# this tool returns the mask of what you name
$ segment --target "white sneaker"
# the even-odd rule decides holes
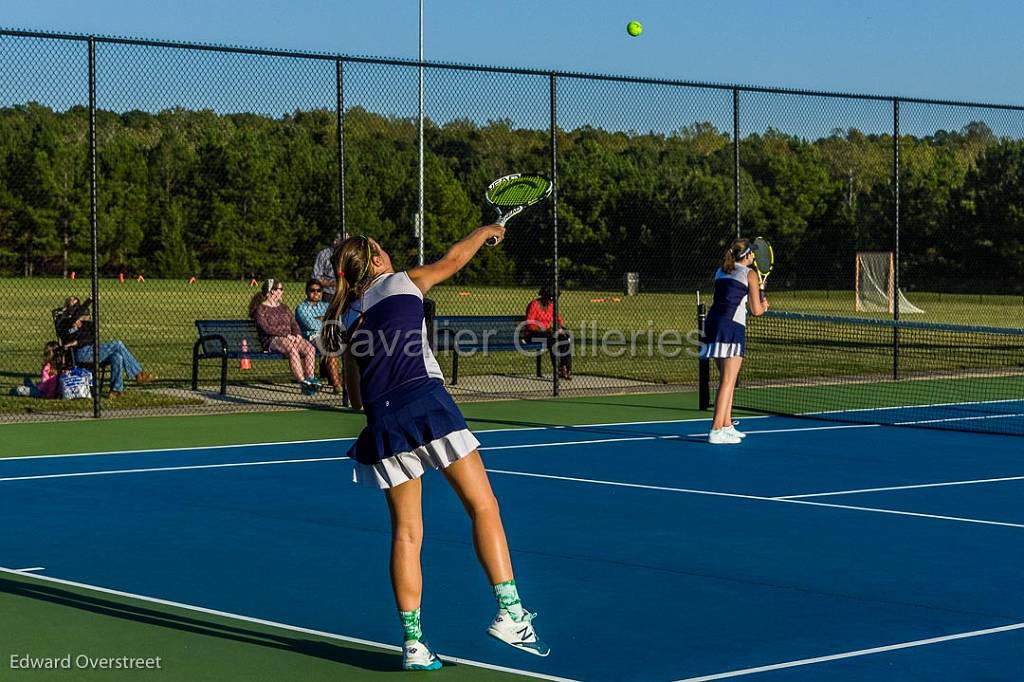
[[[734,435],[728,430],[733,427],[725,427],[720,429],[712,429],[709,434],[708,441],[711,444],[737,444],[741,442],[741,437]]]
[[[523,618],[519,621],[514,621],[506,610],[500,609],[487,630],[488,634],[520,650],[539,656],[546,656],[550,653],[550,649],[547,645],[540,641],[531,623],[537,614],[526,612]]]
[[[442,663],[424,642],[417,640],[410,640],[403,643],[403,670],[436,670],[442,668]]]
[[[723,430],[732,435],[741,439],[746,438],[747,434],[736,429],[734,425],[731,425],[722,429]]]

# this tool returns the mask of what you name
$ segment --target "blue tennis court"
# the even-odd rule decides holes
[[[1020,437],[772,417],[747,417],[739,426],[750,435],[742,445],[712,447],[703,442],[706,419],[480,431],[483,455],[500,501],[525,605],[540,614],[536,626],[553,651],[545,660],[514,651],[484,635],[495,607],[486,580],[476,562],[468,522],[457,499],[435,472],[425,480],[424,634],[443,658],[550,679],[621,680],[1017,680],[1024,670],[1024,601],[1019,570],[1024,557],[1024,465]],[[0,459],[0,512],[7,523],[0,545],[0,566],[43,580],[71,582],[391,647],[400,635],[388,580],[389,524],[383,495],[351,484],[351,463],[343,457],[349,440]]]

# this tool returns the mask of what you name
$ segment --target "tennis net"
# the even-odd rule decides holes
[[[748,320],[746,357],[734,401],[735,408],[845,422],[898,425],[1017,435],[1024,435],[1024,329],[986,327],[825,316],[770,311],[764,316]],[[710,380],[706,391],[713,403],[717,381],[715,371],[701,373]]]

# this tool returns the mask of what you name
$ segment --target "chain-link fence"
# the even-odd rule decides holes
[[[1024,108],[713,85],[0,30],[0,291],[9,305],[0,320],[0,420],[340,405],[326,366],[317,395],[305,395],[286,360],[265,353],[249,305],[268,278],[284,283],[283,301],[291,311],[322,294],[306,291],[315,259],[340,234],[371,234],[390,252],[399,270],[436,259],[470,228],[494,219],[482,196],[491,180],[514,171],[552,175],[557,189],[551,199],[513,219],[503,245],[483,250],[463,272],[431,292],[436,316],[458,327],[485,316],[520,333],[530,304],[546,289],[572,340],[556,357],[507,345],[434,347],[458,398],[538,396],[688,388],[695,384],[695,293],[709,294],[715,264],[735,234],[768,236],[776,246],[777,265],[768,285],[773,308],[792,312],[1024,327]],[[43,365],[91,370],[104,382],[94,401],[37,399]],[[77,343],[50,350],[68,297],[97,299],[80,317]],[[423,216],[419,215],[419,166],[423,168]],[[423,81],[422,157],[420,147],[420,77]],[[99,365],[93,355],[92,327],[98,329]]]

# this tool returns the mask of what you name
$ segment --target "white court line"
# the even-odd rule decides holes
[[[0,477],[0,482],[81,477],[93,476],[212,469],[317,462],[350,460],[347,456],[324,457],[225,463],[196,465],[185,465],[162,467],[145,467],[139,468],[106,470]],[[677,440],[680,436],[670,435],[654,436],[543,443],[537,444],[524,444],[503,446],[481,447],[481,451],[537,448],[542,447],[569,446],[643,440]]]
[[[712,421],[713,417],[708,417],[668,420],[659,420],[624,422],[600,423],[571,425],[558,425],[547,427],[539,427],[539,428],[562,429],[569,429],[608,426],[621,426],[655,424],[682,423],[687,423],[707,421]],[[778,415],[747,415],[739,418],[735,421],[759,419],[780,418]],[[504,430],[519,430],[517,429],[501,429]]]
[[[967,421],[1024,417],[1024,413],[1010,413],[994,415],[985,415],[964,417],[946,418],[941,418],[922,420],[894,422],[895,426],[907,426],[927,424]]]
[[[1012,399],[1004,399],[992,401],[974,401],[908,405],[894,406],[871,408],[853,408],[840,410],[820,411],[800,413],[806,415],[819,415],[864,412],[870,412],[891,411],[905,409],[914,409],[944,407],[973,406],[976,405],[991,405],[1021,402],[1022,398],[1016,398]],[[837,386],[841,384],[834,384]]]
[[[966,517],[959,517],[921,513],[889,509],[816,502],[801,500],[776,500],[776,501],[856,511],[870,512],[949,521],[1024,529],[1024,524],[977,519]],[[771,498],[764,498],[771,501]]]
[[[969,480],[921,484],[846,490],[808,494],[777,496],[773,498],[782,500],[799,499],[814,497],[831,496],[866,493],[941,487],[989,483],[1024,480],[1024,475],[998,478]]]
[[[877,428],[883,426],[882,424],[845,424],[843,425],[836,425],[813,427],[804,427],[780,429],[773,429],[747,430],[743,433],[752,434],[791,433],[795,432],[816,431],[869,428]],[[705,433],[701,433],[687,434],[688,437],[705,437],[709,434]]]
[[[7,477],[0,478],[0,482],[95,476],[192,470],[258,466],[347,460],[346,456],[334,457],[248,462],[212,464],[208,465],[186,465],[171,467],[158,467],[80,472],[68,472],[64,473]]]
[[[1024,622],[1009,625],[942,636],[847,652],[768,665],[713,674],[704,676],[687,678],[676,682],[706,682],[755,674],[869,655],[935,644],[944,642],[977,637],[1024,629]]]
[[[318,439],[213,445],[200,446],[85,452],[77,453],[16,456],[0,456],[0,462],[72,457],[141,454],[188,451],[202,451],[239,448],[324,443],[335,443],[355,441],[356,437]],[[525,427],[518,427],[472,430],[476,433],[491,433],[523,431],[584,429],[595,427],[664,424],[711,421],[713,417],[685,419],[603,423]],[[741,417],[746,420],[771,418],[773,415],[755,415]]]
[[[818,502],[784,497],[771,497],[712,491],[609,481],[494,469],[487,469],[492,473],[624,487],[773,502],[809,505],[859,511],[889,514],[977,524],[1024,528],[1023,524],[919,513],[906,511]],[[197,465],[187,465],[172,467],[159,467],[33,475],[0,478],[0,482],[143,473],[244,467],[346,460],[347,456]],[[560,443],[528,444],[509,446],[496,446],[503,449],[521,449],[562,445],[581,445],[614,441],[637,440],[674,439],[678,436],[652,436],[633,439],[603,439],[591,441],[573,441]]]
[[[1019,528],[1024,528],[1024,524],[1019,524],[962,517],[944,516],[896,510],[807,501],[798,499],[791,499],[702,490],[598,480],[495,469],[486,469],[491,473],[623,487],[753,500],[806,505],[943,520],[968,523]],[[183,466],[145,468],[35,475],[0,478],[0,482],[143,473],[259,466],[346,460],[346,457],[316,458]],[[593,441],[574,441],[562,445],[573,445],[586,444]],[[534,447],[534,444],[507,447],[524,448]]]
[[[14,569],[0,567],[0,572],[30,577],[36,580],[79,588],[176,608],[270,627],[300,633],[397,652],[403,650],[399,646],[331,633],[243,615],[132,593],[115,590],[94,585],[50,577],[24,573]],[[492,670],[522,675],[557,682],[576,682],[568,678],[564,678],[523,670],[505,667],[452,656],[438,655],[442,660]]]
[[[23,573],[28,573],[41,571],[45,570],[45,567],[27,567],[29,568],[11,569],[16,572]]]
[[[201,451],[228,449],[266,447],[286,445],[293,445],[355,441],[357,437],[348,437],[344,438],[313,439],[305,440],[230,444],[220,445],[195,446],[126,450],[104,451],[58,454],[16,456],[0,456],[0,463],[39,459],[48,459],[74,457],[145,454],[168,452]]]
[[[478,448],[481,452],[486,451],[490,451],[516,449],[524,449],[548,447],[619,442],[625,442],[667,439],[677,439],[679,436],[645,436],[641,437],[628,437],[562,442],[552,442],[498,446],[487,446]]]
[[[938,520],[1024,529],[1024,524],[920,513],[897,510],[817,502],[803,500],[769,497],[725,492],[610,481],[505,470],[487,468],[490,473],[554,480],[586,483],[618,487],[741,499],[770,502],[796,504],[829,508],[923,518]]]

